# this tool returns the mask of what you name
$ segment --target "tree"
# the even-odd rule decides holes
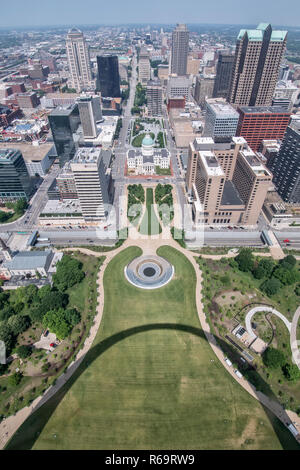
[[[7,212],[1,211],[0,212],[0,223],[5,223],[7,221],[11,214]]]
[[[285,356],[284,356],[283,352],[277,349],[270,347],[268,347],[264,353],[263,356],[263,361],[266,366],[272,369],[275,369],[283,366],[286,362]]]
[[[14,337],[12,332],[8,325],[7,325],[3,322],[1,322],[0,325],[0,340],[2,340],[5,344],[7,354],[8,352],[9,354],[12,348],[13,348],[14,342]]]
[[[298,284],[295,288],[295,294],[298,296],[300,296],[300,284]]]
[[[295,381],[299,379],[300,377],[300,371],[297,365],[295,364],[286,363],[282,368],[284,374],[286,378],[290,381]]]
[[[9,376],[8,380],[10,384],[10,385],[15,386],[19,385],[23,377],[22,373],[18,372],[17,372]]]
[[[275,295],[280,289],[282,285],[278,278],[274,278],[272,276],[272,278],[265,281],[259,288],[269,296]]]
[[[56,288],[61,291],[64,291],[68,288],[73,286],[78,283],[82,281],[85,276],[82,270],[82,263],[68,255],[64,255],[61,261],[57,262],[57,270],[53,277],[53,283]]]
[[[21,333],[27,330],[31,324],[30,318],[28,316],[14,315],[8,319],[7,324],[8,326],[11,330],[14,336],[17,336]]]
[[[280,261],[280,265],[285,269],[293,269],[296,265],[297,260],[296,259],[293,255],[287,255],[285,258]]]
[[[25,211],[28,207],[28,203],[25,198],[21,198],[23,199],[20,199],[15,203],[14,208],[15,212],[20,213],[24,213]]]
[[[251,249],[247,248],[242,248],[239,253],[235,259],[238,264],[239,269],[244,272],[248,272],[253,270],[254,264],[254,258]]]
[[[43,323],[44,327],[49,329],[53,333],[61,340],[67,337],[71,331],[72,327],[66,320],[64,316],[64,312],[63,308],[58,310],[54,310],[47,312],[43,319]]]
[[[77,309],[73,308],[75,309],[67,309],[64,316],[67,322],[73,327],[81,321],[81,316]]]
[[[17,348],[16,352],[21,359],[25,359],[31,355],[31,347],[24,345],[22,345]]]
[[[295,283],[296,281],[300,280],[299,278],[299,274],[297,270],[292,268],[291,269],[283,267],[288,265],[286,263],[285,265],[281,265],[277,268],[275,270],[273,274],[276,278],[280,280],[280,282],[284,285],[291,285]]]
[[[0,322],[8,320],[11,316],[15,314],[15,312],[13,308],[9,305],[5,305],[0,311]]]
[[[256,268],[254,268],[253,273],[254,277],[257,279],[261,279],[265,277],[270,278],[274,269],[274,263],[272,260],[266,259],[262,259],[258,264]]]

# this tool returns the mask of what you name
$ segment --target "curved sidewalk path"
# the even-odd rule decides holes
[[[228,366],[224,360],[224,354],[211,331],[203,310],[202,297],[202,274],[200,268],[195,259],[199,254],[190,251],[182,247],[171,237],[169,228],[163,227],[161,235],[149,236],[140,235],[134,227],[130,228],[129,237],[121,247],[109,252],[95,252],[86,248],[78,248],[74,247],[64,249],[64,251],[79,251],[85,254],[97,257],[105,256],[105,260],[100,269],[97,280],[98,290],[98,302],[97,311],[93,325],[83,347],[78,353],[75,361],[68,367],[68,371],[60,376],[55,385],[50,387],[42,397],[38,397],[30,406],[22,409],[13,416],[11,416],[0,423],[0,448],[4,447],[13,435],[26,419],[49,399],[64,385],[74,372],[82,361],[90,348],[96,336],[101,322],[104,305],[104,299],[103,278],[105,270],[110,261],[121,251],[131,246],[137,246],[141,248],[145,254],[156,254],[157,249],[161,246],[167,245],[172,247],[184,254],[194,267],[196,278],[196,303],[198,315],[201,327],[212,349],[217,357],[232,377],[235,380],[250,394],[279,418],[286,426],[292,423],[294,423],[300,431],[300,419],[295,412],[285,410],[278,401],[272,400],[262,393],[257,391],[253,385],[248,382],[243,378],[239,379],[234,372],[233,368]],[[296,438],[300,443],[300,434]],[[297,317],[297,322],[300,314],[300,308]],[[227,255],[220,255],[221,258]],[[210,257],[209,254],[204,257]]]
[[[298,367],[300,370],[300,352],[298,348],[297,339],[297,327],[300,315],[300,306],[296,311],[291,324],[286,317],[274,308],[265,306],[258,306],[251,309],[247,314],[245,319],[245,323],[246,329],[251,338],[253,339],[257,338],[252,328],[251,321],[254,315],[258,312],[268,312],[272,313],[282,320],[286,326],[290,334],[290,343],[292,354],[293,361]]]
[[[272,313],[281,319],[285,324],[289,332],[291,332],[291,329],[292,323],[289,322],[285,316],[275,309],[271,307],[263,306],[259,306],[252,308],[247,314],[245,319],[245,323],[247,331],[249,334],[253,339],[257,337],[253,331],[251,323],[252,317],[258,312],[268,312]]]

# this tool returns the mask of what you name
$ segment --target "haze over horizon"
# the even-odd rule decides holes
[[[274,25],[300,26],[300,2],[296,0],[286,0],[284,10],[281,2],[274,3],[274,0],[254,0],[250,3],[245,2],[241,4],[240,0],[213,0],[209,2],[202,0],[156,0],[145,3],[135,0],[115,0],[113,5],[101,0],[88,0],[84,2],[77,0],[54,0],[50,3],[44,3],[42,9],[39,0],[14,0],[14,9],[2,7],[0,23],[1,28],[49,26],[83,25],[140,24],[171,24],[179,22],[194,24],[257,24],[261,22],[268,22]]]

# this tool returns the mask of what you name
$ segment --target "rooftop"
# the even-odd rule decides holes
[[[225,181],[223,193],[222,195],[221,206],[230,205],[234,206],[238,206],[239,205],[244,206],[244,202],[242,201],[236,188],[232,182],[233,181],[226,180],[228,181]]]
[[[52,257],[52,251],[27,251],[23,252],[20,252],[15,255],[11,261],[8,261],[3,264],[6,267],[11,270],[31,270],[41,268],[47,268],[50,264]]]
[[[13,148],[12,149],[10,145],[8,148],[2,149],[0,147],[0,163],[9,163],[14,161],[15,159],[19,154],[18,150]]]
[[[79,148],[76,153],[71,163],[96,163],[98,160],[100,156],[101,150],[100,148],[90,147],[86,147],[82,148]]]
[[[58,200],[48,200],[48,201],[41,214],[81,214],[82,211],[81,208],[79,200],[75,199],[69,200],[60,201]]]
[[[11,149],[15,151],[20,151],[25,161],[41,161],[48,153],[53,147],[52,142],[51,144],[47,143],[36,146],[31,144],[20,142],[22,143],[4,143],[0,142],[0,154],[2,150]]]
[[[213,152],[209,151],[201,151],[200,150],[199,155],[209,177],[210,176],[224,176],[224,173],[218,161]]]
[[[241,29],[237,38],[239,40],[243,38],[246,33],[249,41],[261,41],[263,40],[264,32],[270,25],[267,23],[260,23],[256,29]],[[287,31],[279,30],[272,30],[270,40],[272,42],[281,42],[285,40],[287,35]]]
[[[218,117],[229,118],[227,117],[239,119],[239,113],[228,103],[216,100],[209,99],[205,101],[207,102],[207,104],[214,112],[217,116]]]
[[[238,108],[244,113],[247,114],[257,114],[261,113],[268,114],[278,114],[278,113],[282,114],[286,114],[290,115],[290,114],[286,109],[279,106],[242,106]]]

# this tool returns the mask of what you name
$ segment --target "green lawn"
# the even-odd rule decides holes
[[[135,257],[141,254],[141,249],[132,247],[123,251],[114,258],[107,268],[104,276],[105,294],[104,316],[92,349],[78,371],[58,394],[26,421],[9,445],[9,449],[178,449],[268,449],[297,448],[296,442],[287,430],[275,419],[267,415],[264,409],[239,386],[216,359],[201,330],[195,306],[195,274],[192,266],[182,254],[170,247],[160,248],[159,254],[169,259],[175,268],[175,278],[166,286],[156,291],[146,291],[135,288],[124,279],[124,267]]]
[[[162,229],[160,224],[158,220],[153,206],[154,202],[153,195],[153,188],[147,188],[146,195],[146,210],[140,225],[139,230],[140,233],[146,235],[156,235],[161,233]]]
[[[142,142],[144,138],[146,135],[146,133],[142,133],[138,135],[133,139],[131,144],[135,147],[140,147],[142,146]],[[153,140],[155,139],[155,135],[154,133],[150,133],[150,135]]]

